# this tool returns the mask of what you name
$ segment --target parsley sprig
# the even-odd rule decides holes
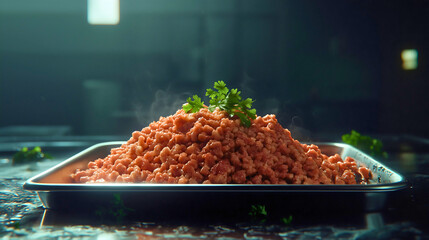
[[[207,108],[213,112],[217,108],[226,111],[230,117],[236,116],[240,119],[242,124],[247,127],[250,127],[251,123],[251,119],[256,119],[256,109],[252,109],[252,105],[254,101],[250,97],[243,100],[241,96],[240,97],[241,92],[236,89],[229,90],[226,86],[225,81],[218,81],[214,83],[214,89],[207,89],[206,94],[210,99],[208,108],[204,103],[198,95],[193,95],[193,100],[190,98],[187,99],[187,103],[183,105],[184,111],[188,113],[194,113],[198,112],[202,108]]]
[[[18,152],[13,155],[12,162],[13,165],[18,164],[26,163],[27,162],[36,161],[44,159],[51,159],[53,158],[50,154],[42,152],[42,150],[38,145],[31,150],[28,149],[30,148],[24,147],[18,151]]]
[[[383,145],[381,141],[377,139],[372,138],[368,136],[362,135],[358,132],[354,130],[352,130],[350,134],[346,134],[342,135],[342,138],[343,142],[353,146],[363,151],[368,153],[372,156],[377,157],[382,157],[387,158],[388,156],[387,152],[383,151]]]

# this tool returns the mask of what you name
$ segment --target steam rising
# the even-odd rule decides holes
[[[147,126],[150,122],[159,120],[160,117],[165,117],[174,114],[178,109],[182,108],[182,106],[186,101],[190,94],[185,92],[177,94],[169,90],[157,90],[154,95],[154,99],[149,108],[144,110],[143,104],[135,104],[134,107],[135,116],[138,122],[143,126]]]
[[[310,138],[311,132],[303,127],[303,120],[298,116],[293,116],[290,123],[287,128],[288,128],[294,138],[301,141],[308,141],[312,140]]]
[[[155,94],[155,99],[153,103],[151,104],[149,114],[150,121],[154,121],[158,120],[160,116],[168,116],[174,114],[178,109],[182,108],[182,105],[186,102],[185,99],[187,99],[190,95],[189,93],[185,93],[175,94],[168,91],[160,90],[158,90]]]
[[[192,96],[192,94],[188,92],[176,93],[177,89],[170,90],[170,87],[162,90],[156,90],[153,96],[153,101],[150,105],[141,103],[135,103],[133,107],[135,116],[138,122],[142,126],[146,126],[153,121],[158,121],[160,117],[166,117],[172,115],[179,109],[181,109],[187,98]],[[285,120],[290,118],[290,122],[286,126],[290,131],[295,139],[302,141],[311,141],[311,131],[305,128],[304,122],[302,118],[296,115],[288,115],[291,113],[288,109],[281,108],[281,103],[278,98],[270,97],[272,98],[258,99],[255,100],[259,102],[257,112],[258,115],[263,116],[267,114],[272,114],[281,115],[286,115]],[[255,80],[246,75],[245,80],[240,86],[240,87],[247,96],[252,96],[252,94],[247,94],[255,92],[251,86],[254,81]]]

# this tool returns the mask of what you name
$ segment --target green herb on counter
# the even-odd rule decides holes
[[[259,220],[260,223],[265,223],[267,219],[267,216],[268,214],[266,210],[265,205],[261,205],[257,204],[255,205],[251,205],[251,208],[248,214],[254,219]]]
[[[42,152],[41,147],[37,146],[30,150],[26,147],[25,147],[21,149],[16,153],[14,155],[12,160],[12,164],[19,164],[23,163],[36,161],[44,159],[52,159],[52,155]]]
[[[207,89],[206,94],[210,99],[210,106],[206,107],[200,97],[196,95],[193,96],[194,101],[190,98],[187,99],[187,103],[183,105],[184,111],[188,113],[193,113],[197,112],[202,108],[207,108],[213,112],[217,108],[226,111],[230,117],[236,116],[240,119],[242,124],[247,127],[250,127],[251,123],[251,119],[256,119],[256,109],[252,109],[252,105],[254,101],[250,98],[243,100],[241,96],[240,97],[241,92],[236,89],[229,90],[226,86],[225,82],[221,81],[216,81],[214,85],[215,90],[211,89]]]
[[[293,217],[292,219],[292,215],[288,215],[290,216],[287,218],[285,217],[281,218],[281,221],[286,225],[290,225],[291,224]]]
[[[16,221],[18,222],[16,222],[12,225],[14,229],[20,229],[20,222]]]
[[[383,151],[383,145],[381,141],[361,134],[354,130],[352,130],[350,134],[346,134],[342,135],[342,141],[359,149],[370,154],[371,156],[378,157],[382,157],[387,158],[388,156],[387,152]]]
[[[249,213],[250,216],[267,216],[267,212],[265,208],[265,205],[261,205],[257,204],[259,205],[251,205],[251,209]]]
[[[107,207],[99,206],[95,212],[95,214],[103,219],[108,219],[106,220],[113,218],[115,219],[117,223],[122,223],[122,222],[129,212],[134,211],[134,209],[126,207],[119,193],[115,193],[117,194],[113,194],[113,201],[111,201],[109,207]]]

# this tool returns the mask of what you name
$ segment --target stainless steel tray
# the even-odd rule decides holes
[[[84,169],[89,161],[107,156],[112,148],[120,146],[123,142],[105,142],[93,146],[83,151],[63,162],[33,177],[24,183],[24,189],[31,190],[37,192],[45,208],[64,210],[75,210],[94,209],[102,205],[111,203],[116,195],[120,194],[121,200],[128,207],[136,212],[176,212],[181,209],[189,215],[189,210],[182,209],[191,208],[197,213],[210,210],[217,214],[221,211],[226,212],[229,207],[236,212],[241,208],[244,212],[250,205],[259,204],[266,204],[283,209],[296,210],[301,206],[307,211],[328,209],[330,205],[342,211],[370,211],[379,210],[393,203],[401,204],[397,194],[407,189],[407,182],[401,175],[393,171],[374,159],[351,146],[339,143],[316,143],[324,154],[331,155],[339,153],[343,159],[347,156],[353,157],[360,165],[364,165],[373,171],[373,181],[366,185],[275,185],[265,184],[258,185],[238,184],[211,184],[207,185],[199,184],[119,184],[115,183],[107,184],[83,184],[71,182],[70,174],[78,168]],[[343,201],[347,201],[347,204],[338,204]]]

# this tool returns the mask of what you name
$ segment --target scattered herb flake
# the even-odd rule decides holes
[[[112,219],[116,220],[117,223],[122,223],[125,217],[132,211],[134,211],[134,209],[126,207],[119,193],[115,193],[114,195],[113,193],[113,201],[110,201],[110,205],[108,207],[102,206],[98,206],[96,210],[95,211],[95,215],[103,219],[107,220]]]
[[[258,216],[262,215],[263,216],[267,216],[267,211],[266,213],[265,205],[261,205],[257,204],[258,205],[251,205],[251,209],[249,213],[250,216]]]
[[[16,222],[13,224],[13,228],[16,229],[20,229],[20,222]]]
[[[281,221],[286,225],[290,225],[292,221],[293,218],[292,215],[288,215],[290,216],[287,218],[285,217],[281,218]]]
[[[254,220],[259,221],[259,223],[265,223],[267,220],[268,213],[267,213],[265,205],[255,204],[257,205],[251,205],[251,208],[248,214],[251,216],[253,222]]]

